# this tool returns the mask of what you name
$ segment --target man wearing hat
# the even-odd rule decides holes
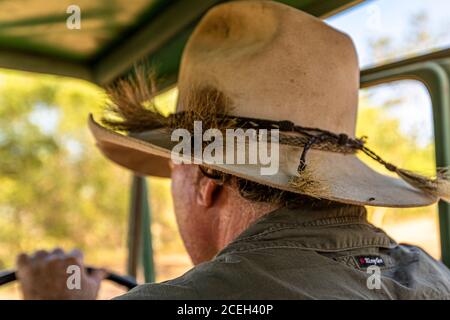
[[[125,299],[450,299],[450,270],[416,246],[401,245],[367,221],[365,205],[391,207],[418,207],[449,199],[450,189],[444,175],[431,179],[397,167],[387,162],[367,147],[364,139],[354,137],[358,101],[359,75],[357,56],[351,39],[318,19],[286,5],[269,1],[237,1],[216,6],[205,15],[194,31],[183,54],[178,82],[179,98],[176,113],[164,118],[155,108],[142,107],[149,94],[136,77],[127,83],[124,79],[109,89],[114,117],[104,119],[103,126],[91,119],[89,125],[100,149],[109,159],[140,174],[171,178],[174,207],[181,235],[195,267],[180,277],[166,282],[141,285],[119,298]],[[216,129],[223,132],[231,128],[253,129],[257,132],[274,130],[269,143],[275,147],[278,164],[275,174],[261,174],[264,163],[228,163],[209,161],[189,154],[189,161],[180,161],[171,153],[178,142],[173,139],[173,130],[182,129],[192,132],[194,121],[202,121],[203,130]],[[40,251],[32,257],[23,254],[18,257],[18,272],[25,298],[47,298],[50,290],[53,298],[95,298],[103,274],[83,275],[82,288],[77,294],[62,290],[55,283],[65,283],[67,275],[55,270],[71,261],[82,265],[80,253],[66,255],[60,249],[50,253]],[[357,158],[358,151],[383,165],[398,176],[385,176],[374,171]],[[248,143],[243,143],[232,152],[249,151]],[[51,282],[45,282],[42,275],[54,275]],[[116,131],[127,131],[127,136]]]

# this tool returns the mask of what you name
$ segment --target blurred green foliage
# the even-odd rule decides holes
[[[2,70],[0,76],[0,268],[12,266],[16,254],[23,251],[60,246],[67,248],[77,247],[83,249],[87,256],[96,256],[95,252],[126,251],[126,238],[130,173],[106,160],[95,147],[94,142],[87,128],[88,113],[98,114],[106,99],[101,89],[84,81]],[[151,179],[151,197],[154,210],[155,247],[171,247],[182,248],[181,242],[172,236],[177,230],[171,211],[171,204],[168,181],[163,179]]]
[[[406,133],[401,130],[401,119],[391,115],[391,109],[402,103],[402,97],[398,97],[393,106],[389,103],[382,105],[376,105],[368,98],[371,88],[365,90],[361,96],[360,103],[360,108],[358,112],[357,131],[357,136],[367,136],[367,146],[378,154],[384,159],[400,167],[415,171],[432,176],[435,171],[435,156],[434,141],[430,140],[426,144],[418,143],[417,136]],[[427,217],[433,219],[437,216],[437,207],[435,205],[423,208],[409,208],[405,209],[391,208],[374,208],[368,207],[369,219],[377,223],[381,228],[386,223],[398,223],[406,219]],[[374,169],[384,174],[397,177],[395,173],[390,172],[381,165],[361,153],[359,156],[361,160]],[[417,90],[417,86],[423,86],[418,81],[409,83],[409,91]],[[374,219],[375,212],[381,213],[381,218]],[[381,86],[395,86],[395,83],[380,85]],[[420,136],[420,131],[416,133]],[[428,112],[428,109],[422,112]]]

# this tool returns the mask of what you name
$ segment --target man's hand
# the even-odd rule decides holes
[[[88,274],[85,270],[82,253],[78,250],[74,250],[67,254],[61,249],[57,248],[50,252],[42,250],[37,251],[30,256],[22,253],[17,258],[17,277],[20,283],[24,299],[29,300],[44,300],[69,299],[92,300],[96,299],[101,280],[105,277],[105,271],[98,270]],[[67,281],[71,274],[67,272],[69,266],[78,266],[80,269],[80,288],[69,289]]]

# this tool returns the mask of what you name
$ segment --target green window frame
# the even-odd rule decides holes
[[[435,54],[431,54],[394,63],[363,71],[361,75],[361,88],[365,88],[384,83],[408,79],[417,80],[423,83],[429,92],[432,104],[434,130],[435,136],[435,146],[436,166],[441,167],[450,166],[450,58],[441,58]],[[438,205],[441,253],[443,263],[450,267],[450,204],[440,201]]]

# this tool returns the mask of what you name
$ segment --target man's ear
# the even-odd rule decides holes
[[[218,192],[220,191],[221,187],[216,181],[207,177],[201,177],[198,186],[197,194],[196,199],[197,204],[208,208],[214,205],[215,200]]]

